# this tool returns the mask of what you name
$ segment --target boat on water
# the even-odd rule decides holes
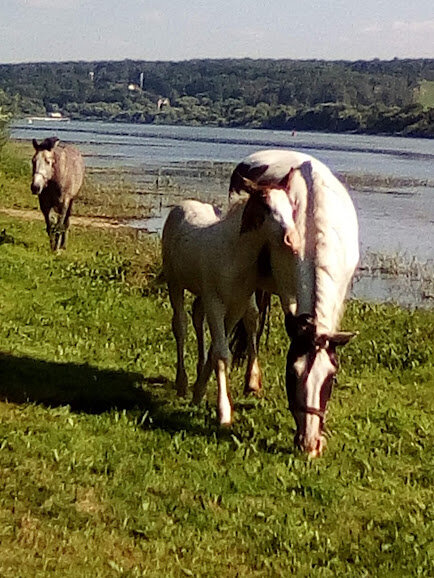
[[[44,117],[40,116],[36,116],[28,117],[27,120],[28,124],[32,124],[34,122],[70,122],[71,118],[63,116],[61,113],[57,112],[53,112]]]

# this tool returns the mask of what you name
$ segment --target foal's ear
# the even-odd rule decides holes
[[[36,151],[39,150],[39,145],[36,139],[34,138],[32,141],[33,146]]]
[[[242,217],[240,232],[240,234],[246,233],[253,230],[259,229],[265,221],[265,213],[263,204],[260,201],[260,199],[257,194],[251,193],[249,198],[245,206]]]
[[[243,176],[240,177],[241,181],[241,189],[250,194],[255,192],[259,190],[260,188],[256,182],[257,181],[255,181]]]

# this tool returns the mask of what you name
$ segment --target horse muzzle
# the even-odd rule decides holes
[[[33,195],[38,195],[41,193],[42,189],[42,187],[38,184],[32,183],[30,188]]]
[[[47,178],[43,174],[39,172],[34,172],[33,177],[31,185],[31,190],[32,194],[36,195],[40,195],[43,190],[47,185]]]
[[[295,445],[304,453],[308,455],[309,458],[313,458],[320,457],[324,450],[326,445],[326,441],[323,435],[319,435],[318,437],[308,438],[301,435],[297,433],[294,440]]]
[[[300,241],[300,237],[296,229],[292,228],[287,230],[284,235],[283,241],[285,245],[290,248],[292,252],[296,255],[299,253],[300,249],[301,242]]]

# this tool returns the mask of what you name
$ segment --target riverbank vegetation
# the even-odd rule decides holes
[[[273,309],[268,340],[261,353],[266,391],[261,399],[243,399],[241,370],[232,372],[235,423],[230,432],[221,433],[216,426],[214,381],[210,383],[208,404],[197,409],[174,395],[175,345],[170,326],[170,305],[160,277],[159,240],[139,237],[132,231],[72,227],[69,249],[55,256],[50,252],[42,222],[26,222],[0,212],[0,576],[130,577],[231,576],[428,576],[434,573],[434,526],[433,343],[434,311],[403,310],[399,307],[350,301],[342,327],[360,332],[357,338],[346,347],[328,418],[329,443],[324,457],[310,462],[293,449],[294,424],[286,405],[284,390],[285,356],[288,344],[278,307]],[[29,198],[29,168],[16,149],[7,148],[0,160],[0,206],[23,208]],[[190,378],[195,372],[194,339],[189,331],[187,365]]]
[[[434,133],[434,103],[433,99],[434,59],[344,62],[279,60],[221,60],[200,60],[177,62],[152,62],[142,61],[100,62],[38,63],[0,65],[0,105],[17,117],[58,113],[77,119],[105,120],[132,122],[262,128],[281,130],[309,130],[339,132],[354,132],[432,137]]]

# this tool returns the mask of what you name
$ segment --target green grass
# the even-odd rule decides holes
[[[329,445],[323,457],[311,462],[293,449],[294,425],[284,397],[284,371],[287,342],[277,306],[272,315],[268,345],[263,347],[261,357],[266,382],[264,396],[258,400],[242,398],[242,370],[231,373],[236,422],[230,432],[220,432],[216,425],[215,380],[210,383],[207,403],[197,409],[174,394],[175,346],[170,327],[171,314],[165,289],[159,285],[158,241],[137,239],[133,234],[74,229],[67,253],[51,255],[41,222],[23,222],[0,215],[0,230],[7,230],[0,252],[0,576],[127,577],[230,576],[428,576],[434,574],[433,343],[434,311],[406,311],[397,307],[350,302],[343,325],[361,334],[343,350],[341,369],[328,414]],[[193,379],[195,360],[191,326],[186,367]]]
[[[418,94],[417,101],[425,107],[428,108],[434,108],[434,81],[423,80],[420,84],[418,90]]]

